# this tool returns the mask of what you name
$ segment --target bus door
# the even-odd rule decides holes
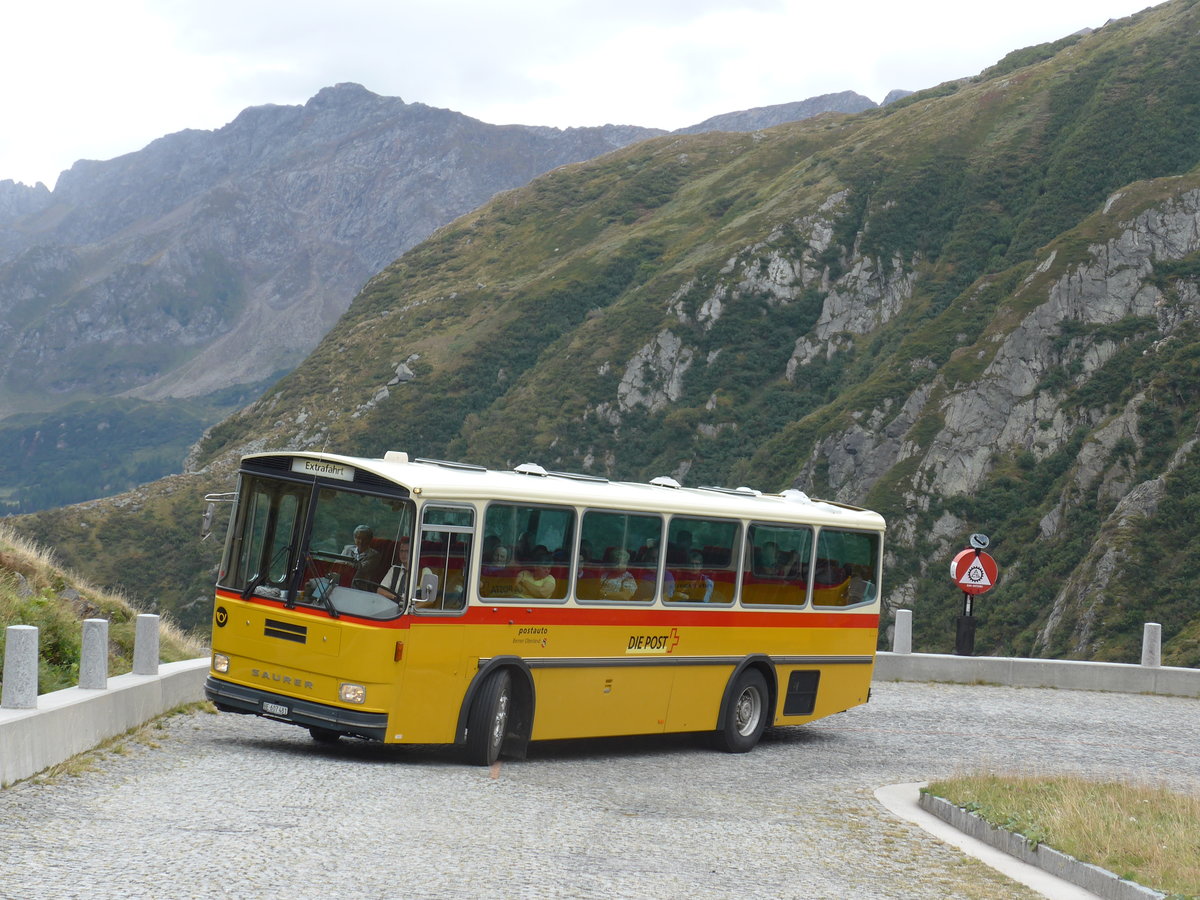
[[[475,510],[469,506],[426,504],[422,511],[416,554],[413,611],[406,658],[404,689],[405,706],[419,715],[420,723],[410,720],[404,729],[410,740],[438,742],[453,741],[462,695],[475,671],[468,671],[463,656],[464,623],[460,620],[465,610],[475,528]]]

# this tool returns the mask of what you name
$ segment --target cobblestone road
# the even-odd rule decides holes
[[[528,761],[504,763],[495,771],[465,766],[450,749],[388,747],[348,741],[319,747],[299,728],[241,716],[198,713],[170,718],[152,732],[154,745],[125,741],[124,752],[93,753],[94,767],[81,775],[20,783],[0,792],[0,896],[7,898],[456,898],[1022,898],[1034,895],[889,813],[873,797],[874,788],[983,768],[1027,772],[1075,772],[1137,779],[1200,791],[1200,702],[1186,699],[999,687],[876,683],[870,705],[805,727],[771,730],[753,753],[734,757],[709,750],[696,736],[534,744]]]

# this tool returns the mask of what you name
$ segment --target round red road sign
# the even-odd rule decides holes
[[[998,576],[998,568],[993,558],[988,554],[975,549],[967,549],[958,553],[951,563],[951,576],[957,586],[967,594],[981,594],[992,588],[995,584]]]

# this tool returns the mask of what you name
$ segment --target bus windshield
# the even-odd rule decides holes
[[[221,584],[248,597],[254,594],[284,601],[290,606],[298,604],[323,608],[335,617],[344,614],[374,618],[393,618],[402,612],[408,569],[413,517],[413,504],[405,500],[254,476],[244,476],[236,525],[232,532]]]

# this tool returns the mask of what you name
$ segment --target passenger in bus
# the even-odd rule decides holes
[[[714,585],[713,579],[701,571],[703,564],[703,552],[698,549],[694,549],[690,552],[688,569],[680,573],[680,577],[676,581],[677,589],[672,599],[683,602],[711,602]]]
[[[782,575],[784,570],[779,558],[777,544],[773,541],[767,541],[758,551],[754,573],[764,575]]]
[[[532,599],[550,599],[554,595],[556,580],[550,570],[551,558],[549,552],[544,550],[537,553],[532,570],[524,569],[517,574],[514,584],[515,596]]]
[[[622,548],[613,548],[606,551],[604,564],[606,571],[600,582],[600,599],[611,600],[628,600],[632,598],[637,589],[637,580],[628,570],[630,555],[628,551]]]
[[[822,558],[818,559],[814,575],[814,581],[819,586],[837,586],[843,584],[849,576],[834,560]]]
[[[530,532],[526,531],[520,534],[515,545],[513,556],[514,560],[521,562],[531,561],[534,555],[533,536]]]
[[[676,562],[676,554],[679,565],[687,565],[693,549],[693,540],[692,533],[687,530],[680,530],[676,535],[674,541],[668,543],[668,552],[667,561],[669,566]]]
[[[481,568],[480,592],[482,596],[506,596],[510,594],[513,582],[512,571],[508,565],[510,556],[508,546],[498,542],[493,544],[489,552],[485,552]]]
[[[373,531],[370,527],[364,524],[359,526],[354,530],[353,537],[354,543],[346,546],[341,554],[348,557],[353,561],[355,569],[355,578],[377,582],[384,566],[384,561],[379,551],[371,545],[374,538]]]
[[[509,559],[509,552],[507,547],[502,544],[496,544],[492,549],[490,553],[485,553],[483,569],[482,570],[484,575],[491,575],[500,574],[506,570]]]
[[[643,568],[639,569],[637,579],[638,583],[634,598],[641,600],[653,599],[656,585],[659,554],[657,540],[650,539],[639,555],[639,561]],[[663,596],[670,598],[675,592],[675,580],[670,570],[664,571]]]

